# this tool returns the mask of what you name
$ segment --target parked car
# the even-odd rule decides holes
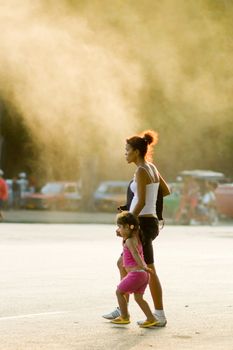
[[[49,182],[44,185],[39,193],[33,193],[25,195],[25,202],[24,206],[28,209],[41,209],[62,210],[76,210],[80,208],[81,202],[81,195],[79,187],[76,182]]]
[[[94,208],[99,211],[114,212],[116,212],[118,207],[125,204],[126,202],[126,197],[127,189],[129,182],[125,181],[105,181],[100,183],[93,196]]]

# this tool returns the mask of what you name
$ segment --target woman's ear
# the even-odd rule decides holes
[[[141,155],[140,154],[139,150],[137,149],[135,149],[136,155],[137,156]]]

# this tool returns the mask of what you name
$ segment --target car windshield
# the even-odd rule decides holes
[[[108,188],[108,192],[111,193],[118,193],[116,194],[120,193],[118,194],[122,193],[126,193],[126,188],[122,186],[112,186]]]
[[[62,192],[62,186],[63,188],[62,184],[56,183],[50,183],[46,184],[41,190],[41,193],[44,194],[57,194],[61,192]]]
[[[116,185],[104,184],[104,183],[100,185],[98,189],[98,192],[103,193],[115,194],[124,193],[122,194],[126,193],[127,184],[126,186],[122,185]]]

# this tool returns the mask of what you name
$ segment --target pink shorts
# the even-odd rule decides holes
[[[144,294],[144,293],[149,281],[149,274],[146,272],[142,270],[143,271],[134,271],[130,272],[122,279],[120,283],[117,287],[118,290],[123,293],[129,293]]]

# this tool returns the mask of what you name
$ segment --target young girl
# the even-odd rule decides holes
[[[122,236],[123,240],[123,264],[127,272],[127,274],[121,281],[117,288],[116,293],[121,315],[110,321],[115,324],[126,324],[130,323],[126,297],[125,294],[130,293],[134,293],[134,298],[146,316],[147,318],[144,322],[140,323],[140,327],[145,328],[153,326],[158,322],[152,313],[148,304],[143,298],[143,295],[149,281],[149,274],[153,273],[152,269],[148,268],[143,257],[143,251],[139,236],[138,230],[139,230],[137,218],[132,213],[124,211],[117,215],[117,223],[118,227],[116,232],[118,236]]]

